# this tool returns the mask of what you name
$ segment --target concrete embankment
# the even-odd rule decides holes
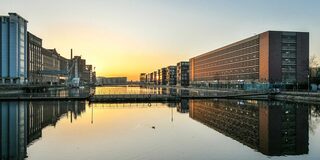
[[[320,93],[309,92],[281,92],[281,93],[274,96],[275,101],[276,100],[287,101],[298,102],[315,103],[320,103]]]

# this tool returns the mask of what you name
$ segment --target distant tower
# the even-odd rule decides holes
[[[71,47],[71,55],[70,60],[72,60],[73,56],[73,49]]]

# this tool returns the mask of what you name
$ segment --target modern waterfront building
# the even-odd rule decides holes
[[[153,84],[154,83],[154,79],[153,72],[149,73],[150,77],[149,84]]]
[[[42,46],[42,39],[41,39],[38,37],[29,32],[28,31],[27,37],[28,35],[27,56],[27,68],[28,82],[31,83],[35,84],[43,82],[42,81],[42,74],[39,72],[42,70],[43,66]]]
[[[100,85],[127,85],[127,77],[98,77],[97,79],[97,83]]]
[[[161,72],[161,69],[158,69],[157,72],[157,85],[161,85],[161,81],[160,77],[162,76],[160,76]]]
[[[213,86],[220,83],[225,85],[234,84],[242,87],[246,84],[260,84],[266,88],[273,84],[306,84],[308,80],[309,48],[309,32],[269,31],[262,33],[237,42],[195,57],[190,59],[190,81],[192,85],[200,85]]]
[[[167,85],[167,68],[161,68],[160,71],[159,75],[160,85]]]
[[[146,73],[146,84],[149,84],[150,80],[150,74],[148,73]]]
[[[140,73],[140,83],[143,84],[146,82],[146,73]]]
[[[96,73],[94,70],[92,73],[92,83],[95,84],[96,84],[97,80]]]
[[[177,63],[177,85],[180,86],[189,86],[189,62],[182,61],[182,62]]]
[[[26,83],[28,78],[27,73],[27,24],[27,20],[15,13],[9,13],[9,16],[0,16],[0,57],[0,83],[21,84]]]
[[[154,71],[153,74],[153,84],[156,85],[157,85],[158,81],[158,77],[159,79],[157,71]]]
[[[166,81],[167,85],[176,85],[177,79],[176,75],[177,71],[177,67],[175,66],[168,66],[166,70]]]

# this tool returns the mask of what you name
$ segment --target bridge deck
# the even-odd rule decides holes
[[[91,97],[90,97],[89,101],[92,102],[162,102],[175,101],[179,101],[180,99],[179,97],[175,96],[166,95],[150,94],[118,94],[114,95],[108,94],[110,95],[95,95]]]
[[[56,95],[45,95],[37,94],[39,95],[20,94],[12,95],[14,94],[4,95],[0,95],[0,100],[88,100],[91,102],[172,102],[176,102],[182,99],[210,99],[221,98],[225,99],[242,98],[252,98],[256,97],[266,99],[270,98],[269,94],[271,93],[268,92],[254,93],[222,94],[214,94],[186,95],[172,95],[150,94],[117,94],[95,95],[90,96],[89,94],[72,95],[74,96],[66,95],[62,96]]]
[[[99,95],[95,95],[89,98],[90,103],[91,102],[160,102],[175,101],[179,101],[182,99],[207,99],[222,98],[226,99],[239,98],[248,98],[257,97],[261,98],[261,95],[263,99],[267,99],[269,96],[267,95],[270,95],[269,92],[264,92],[262,93],[250,93],[234,94],[230,94],[220,95],[214,94],[194,95],[170,95],[150,94],[113,94]]]

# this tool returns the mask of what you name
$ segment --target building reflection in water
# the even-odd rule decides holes
[[[185,99],[181,99],[181,101],[182,102],[178,103],[177,108],[177,112],[182,113],[188,113],[189,111],[189,100]]]
[[[75,119],[85,111],[85,101],[51,101],[41,102],[35,101],[33,102],[0,102],[0,136],[1,147],[0,151],[1,159],[24,159],[27,155],[27,146],[31,144],[42,136],[42,129],[50,125],[55,126],[58,120],[63,116],[70,116],[70,122]]]
[[[279,102],[242,101],[224,100],[218,100],[214,101],[210,100],[189,100],[189,116],[193,119],[202,123],[217,131],[242,143],[266,155],[272,156],[287,155],[293,155],[308,154],[308,131],[308,111],[309,107],[303,104]]]
[[[0,138],[1,144],[1,148],[0,152],[1,156],[1,159],[22,159],[26,157],[27,135],[27,118],[26,114],[27,108],[27,103],[25,102],[0,102],[0,108],[1,106],[0,113],[0,132],[1,136]]]

